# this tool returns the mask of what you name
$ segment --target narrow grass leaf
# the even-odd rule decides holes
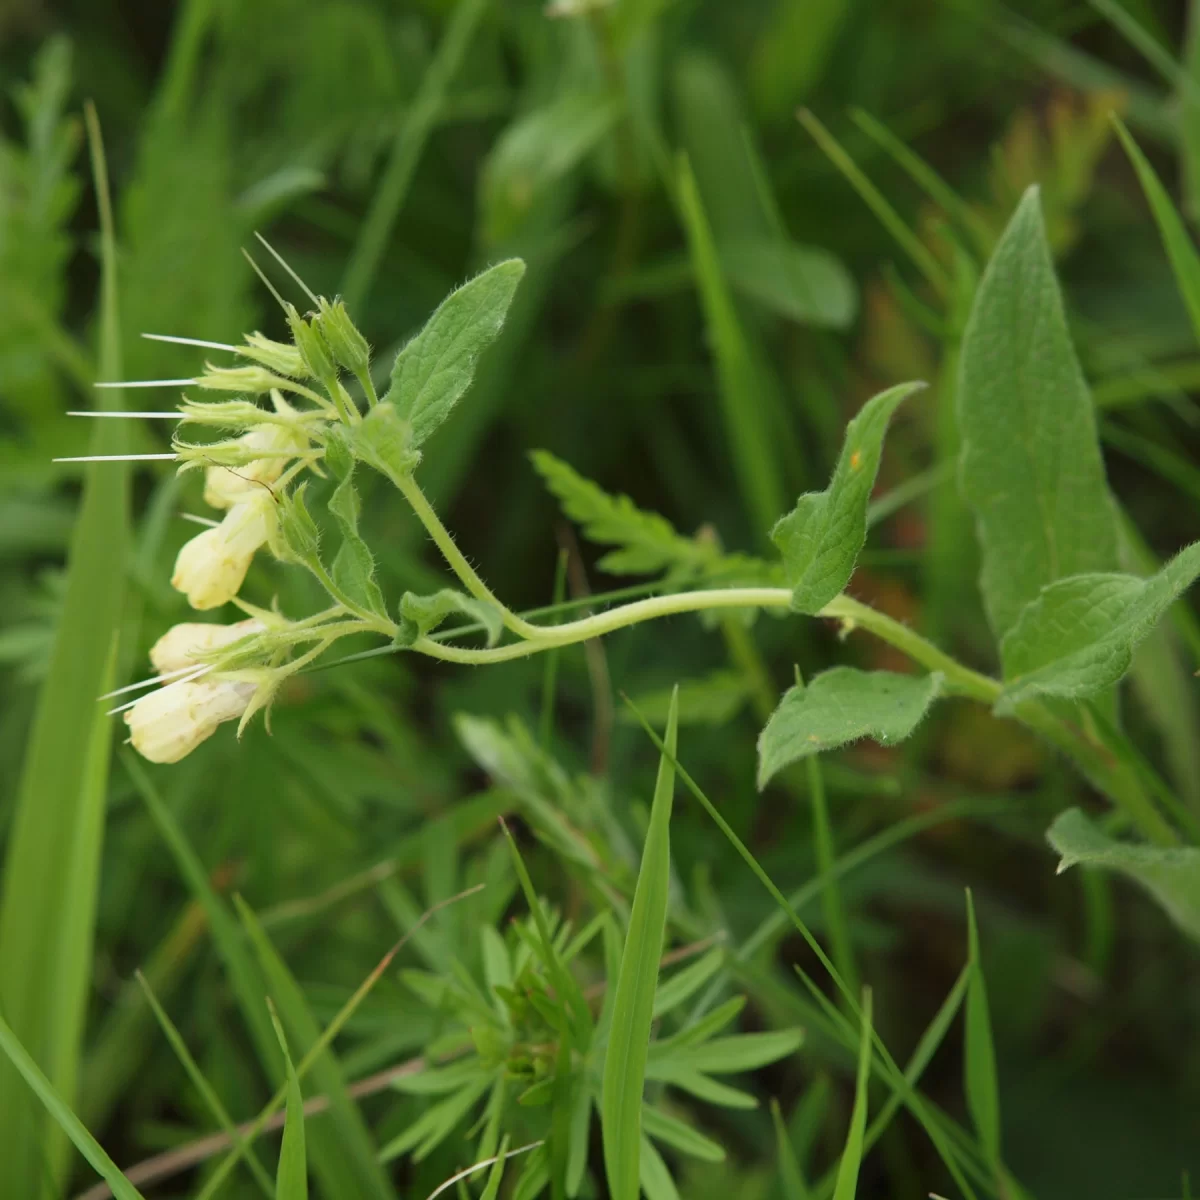
[[[673,1052],[667,1061],[670,1065],[710,1074],[730,1074],[753,1070],[787,1057],[796,1052],[805,1040],[802,1029],[781,1030],[738,1035],[707,1041],[698,1045],[683,1047]]]
[[[1134,650],[1152,631],[1171,605],[1200,576],[1200,543],[1195,543],[1181,551],[1149,579],[1119,574],[1083,574],[1050,584],[1027,606],[1005,636],[1001,646],[1006,685],[996,709],[1007,712],[1025,700],[1041,695],[1080,699],[1095,695],[1120,680],[1130,668]]]
[[[789,689],[763,730],[758,743],[758,785],[761,790],[779,772],[796,761],[868,736],[885,744],[901,741],[911,734],[942,690],[942,675],[911,676],[885,671],[866,671],[845,667],[835,667],[814,677],[808,685]]]
[[[422,77],[395,141],[383,176],[377,187],[348,263],[340,290],[348,308],[353,312],[366,300],[396,220],[403,206],[417,165],[430,133],[444,106],[447,88],[458,71],[475,30],[487,7],[486,0],[459,0],[432,61]]]
[[[758,1099],[750,1094],[713,1079],[688,1066],[672,1061],[648,1064],[647,1077],[665,1083],[713,1105],[736,1109],[752,1110],[758,1107]]]
[[[995,1054],[992,1036],[986,987],[980,957],[979,942],[972,894],[968,888],[966,895],[968,935],[969,977],[966,996],[964,1074],[967,1102],[987,1163],[994,1173],[1000,1168],[1000,1107]]]
[[[647,1137],[641,1136],[639,1144],[638,1174],[640,1186],[647,1200],[680,1200],[678,1190],[667,1166],[661,1156]],[[636,1188],[633,1195],[637,1196]]]
[[[128,547],[129,471],[123,462],[93,462],[84,469],[82,496],[68,551],[64,593],[46,675],[37,700],[10,819],[0,896],[0,1008],[14,1033],[60,1094],[73,1104],[76,1092],[85,1014],[91,983],[94,926],[112,727],[96,697],[109,689],[125,588],[124,567]],[[30,1103],[25,1083],[14,1068],[0,1068],[0,1128],[11,1151],[0,1174],[0,1198],[26,1200],[39,1194],[47,1173],[60,1182],[66,1166],[66,1142]],[[94,110],[88,107],[87,123],[100,220],[99,373],[102,379],[122,379],[117,290],[117,256],[104,151]],[[128,449],[124,421],[96,421],[89,450],[92,455],[121,455]],[[120,389],[99,392],[105,410],[122,410]]]
[[[770,1107],[775,1130],[780,1183],[784,1200],[809,1200],[810,1192],[805,1182],[801,1166],[777,1100],[772,1098]]]
[[[727,1153],[719,1144],[699,1132],[690,1125],[650,1105],[645,1105],[642,1114],[642,1123],[646,1134],[653,1139],[671,1147],[683,1154],[707,1162],[723,1162]]]
[[[384,400],[391,403],[400,417],[411,425],[411,447],[419,447],[445,419],[473,382],[478,357],[498,336],[526,266],[520,259],[509,259],[493,266],[457,289],[437,308],[423,328],[398,354],[391,374],[392,385]]]
[[[853,571],[856,560],[866,540],[868,508],[880,461],[884,436],[893,413],[902,401],[925,385],[908,382],[872,397],[848,424],[841,454],[829,486],[824,492],[803,494],[792,511],[775,524],[770,536],[782,552],[788,585],[794,589],[793,606],[798,612],[815,614],[844,588]]]
[[[854,1200],[863,1153],[868,1103],[868,1087],[870,1071],[872,1035],[872,1009],[871,994],[868,989],[864,993],[862,1005],[862,1032],[859,1051],[855,1096],[847,1138],[839,1166],[833,1193],[833,1200]]]
[[[723,271],[718,249],[705,213],[696,181],[686,158],[680,158],[677,175],[679,204],[716,364],[725,435],[748,516],[764,531],[776,518],[785,504],[784,485],[764,398],[770,385],[762,359],[753,351],[735,307]]]
[[[601,1123],[606,1176],[613,1200],[637,1200],[641,1168],[642,1100],[658,972],[665,933],[670,873],[670,824],[675,771],[665,752],[661,757],[644,849],[619,974],[615,982],[615,997],[604,1068],[601,1105]],[[677,739],[677,702],[668,715],[664,744],[673,756]]]
[[[88,1162],[106,1182],[117,1200],[142,1200],[141,1194],[133,1186],[74,1114],[69,1106],[17,1038],[7,1022],[0,1018],[0,1049],[17,1072],[19,1077],[36,1095],[48,1113]]]
[[[330,1099],[329,1124],[314,1125],[310,1138],[314,1147],[313,1167],[321,1182],[323,1193],[335,1197],[393,1200],[394,1194],[377,1161],[376,1151],[362,1116],[348,1094],[341,1070],[331,1050],[323,1049],[311,1067],[318,1089]],[[251,910],[239,897],[234,897],[238,912],[268,985],[269,993],[294,1044],[308,1048],[318,1043],[321,1033],[299,986]]]
[[[270,1179],[254,1151],[244,1140],[232,1118],[191,1054],[182,1036],[160,1003],[142,972],[138,971],[136,977],[145,998],[173,1050],[207,1108],[234,1145],[241,1145],[244,1158],[263,1194],[269,1198],[273,1191]]]
[[[1092,402],[1071,342],[1046,235],[1036,187],[1027,190],[997,247],[977,290],[962,346],[958,395],[963,493],[976,518],[983,559],[980,585],[994,635],[1003,637],[1043,586],[1067,576],[1119,568],[1115,507],[1107,487]]]
[[[1178,925],[1194,939],[1200,941],[1200,850],[1193,848],[1160,848],[1117,841],[1102,832],[1078,809],[1069,809],[1058,817],[1047,832],[1047,840],[1060,857],[1059,874],[1074,865],[1103,868],[1122,874],[1138,883],[1150,893]]]
[[[304,1104],[299,1082],[287,1046],[286,1036],[276,1013],[272,1007],[271,1019],[284,1060],[287,1076],[287,1092],[284,1129],[276,1178],[275,1200],[307,1200],[308,1192],[307,1162],[305,1144]]]
[[[1184,223],[1165,188],[1147,159],[1120,119],[1114,115],[1112,120],[1118,136],[1135,169],[1157,225],[1177,286],[1186,306],[1196,338],[1200,339],[1200,256]]]
[[[658,1018],[673,1010],[688,999],[721,969],[726,956],[725,950],[717,947],[658,986],[654,998],[653,1017]]]

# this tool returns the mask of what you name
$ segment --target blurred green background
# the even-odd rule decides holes
[[[5,0],[0,18],[0,828],[11,846],[30,729],[69,589],[63,569],[84,477],[50,458],[86,452],[92,430],[66,410],[91,407],[98,360],[99,225],[80,112],[91,99],[102,127],[115,208],[123,378],[189,377],[203,352],[140,340],[141,331],[233,342],[251,328],[280,336],[283,318],[240,253],[262,231],[318,293],[344,295],[383,369],[448,290],[491,261],[520,254],[530,266],[511,319],[469,396],[428,452],[420,479],[476,566],[514,608],[549,603],[562,550],[571,592],[617,587],[563,523],[526,456],[544,446],[602,485],[736,550],[764,551],[768,527],[802,489],[824,487],[846,421],[873,390],[913,377],[930,381],[888,439],[880,492],[916,479],[912,500],[878,522],[850,591],[991,671],[968,522],[945,467],[954,442],[944,419],[961,325],[927,280],[989,247],[1027,183],[1039,182],[1082,360],[1098,400],[1111,480],[1152,551],[1164,556],[1197,536],[1200,360],[1141,194],[1107,121],[1118,110],[1191,213],[1200,212],[1199,73],[1182,0],[620,0],[614,5],[526,0],[193,0],[183,3]],[[264,919],[320,1022],[327,1021],[418,911],[472,879],[494,855],[496,790],[455,736],[454,714],[523,719],[626,832],[639,833],[656,757],[618,698],[692,683],[680,757],[786,891],[812,876],[815,850],[803,796],[753,786],[759,700],[835,661],[895,667],[887,648],[793,619],[713,629],[679,617],[561,656],[549,728],[540,659],[472,671],[392,655],[302,677],[239,745],[227,727],[181,765],[145,772],[217,891],[241,893]],[[958,814],[845,877],[850,927],[886,1042],[905,1055],[959,972],[965,952],[961,888],[974,888],[998,1048],[1007,1165],[1039,1197],[1175,1196],[1200,1162],[1200,979],[1193,949],[1140,892],[1078,872],[1057,879],[1043,829],[1068,804],[1092,804],[1086,786],[1021,730],[955,701],[902,750],[855,747],[826,763],[836,842],[846,848],[906,817],[963,802]],[[0,966],[30,978],[26,1008],[76,996],[78,1035],[65,1054],[79,1113],[122,1166],[206,1132],[209,1120],[130,977],[142,967],[235,1118],[250,1116],[276,1080],[257,1065],[203,913],[119,756],[92,790],[86,838],[67,802],[32,805],[50,874],[6,860],[7,927],[51,911],[83,974],[62,991],[34,944],[29,972],[0,944]],[[113,678],[141,678],[148,645],[188,610],[166,580],[200,502],[198,480],[149,463],[133,471],[130,539],[110,519],[91,526],[93,557],[125,585]],[[1194,636],[1156,640],[1130,688],[1125,717],[1139,744],[1193,804],[1200,794]],[[676,867],[693,909],[736,940],[771,905],[703,814],[681,802],[674,823]],[[353,1079],[420,1052],[434,1019],[390,976],[351,1023],[340,1060]],[[439,586],[432,550],[383,479],[364,492],[365,525],[388,596]],[[684,1177],[684,1196],[776,1195],[772,1123],[763,1113],[720,1118],[709,1130],[732,1154],[722,1169]],[[814,1043],[759,1081],[789,1114],[821,1078],[833,1081],[811,1153],[819,1166],[840,1146],[852,1083],[846,1059]],[[917,1196],[950,1187],[918,1127],[903,1116],[866,1165],[860,1196]],[[779,1023],[811,954],[791,938],[776,945],[746,1027]],[[301,574],[258,562],[244,594],[299,615],[317,605]],[[867,175],[909,232],[898,242],[827,151],[834,144]],[[925,1092],[962,1115],[957,1041],[931,1064]],[[571,910],[570,865],[528,842],[539,886]],[[420,1197],[461,1162],[450,1153],[396,1177]],[[677,154],[691,162],[704,219],[675,186]],[[129,429],[129,450],[163,450],[162,422]],[[395,1126],[395,1098],[365,1101],[371,1125]],[[169,407],[170,392],[126,392],[128,407]],[[110,631],[77,632],[102,666]],[[826,147],[796,117],[803,106],[824,125]],[[974,235],[957,255],[948,214]],[[447,916],[448,953],[470,931]],[[921,187],[932,169],[948,190]]]

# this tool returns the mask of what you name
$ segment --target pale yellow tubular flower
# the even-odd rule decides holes
[[[203,500],[212,507],[226,509],[243,499],[253,490],[259,490],[279,479],[291,458],[308,450],[308,440],[298,428],[275,423],[265,423],[253,427],[238,439],[248,450],[269,452],[269,456],[251,461],[235,468],[214,465],[206,468]]]
[[[152,647],[148,655],[158,675],[167,675],[200,665],[197,656],[222,648],[244,637],[264,631],[265,626],[259,620],[250,619],[231,624],[187,622],[174,625]]]
[[[204,610],[220,607],[238,594],[255,552],[271,537],[277,522],[275,497],[265,489],[257,489],[230,509],[221,524],[194,537],[182,547],[177,558],[171,582],[173,587],[185,594],[192,608]]]
[[[143,697],[125,712],[124,719],[130,730],[130,739],[135,749],[149,761],[163,764],[176,763],[212,735],[221,723],[239,718],[246,710],[255,692],[254,683],[206,677],[172,683]]]

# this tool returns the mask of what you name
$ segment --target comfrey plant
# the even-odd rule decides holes
[[[863,628],[904,652],[924,674],[834,668],[787,692],[759,738],[759,786],[802,757],[867,736],[888,743],[907,737],[940,696],[966,696],[1029,725],[1067,755],[1149,840],[1169,846],[1198,824],[1145,769],[1120,731],[1113,688],[1130,666],[1133,650],[1200,571],[1200,544],[1189,546],[1149,579],[1122,573],[1119,511],[1106,483],[1091,403],[1069,336],[1035,190],[1020,205],[977,286],[963,338],[958,408],[960,488],[976,518],[983,563],[981,587],[1004,671],[995,679],[965,666],[912,630],[844,593],[867,534],[868,507],[890,419],[921,384],[902,384],[870,399],[848,426],[839,460],[826,490],[803,495],[772,531],[778,562],[722,552],[709,536],[680,536],[665,519],[607,494],[543,451],[532,459],[567,511],[594,541],[613,547],[600,566],[617,572],[661,576],[657,593],[578,620],[541,625],[508,609],[469,563],[421,490],[416,477],[427,442],[470,387],[480,353],[497,337],[524,270],[520,260],[500,262],[452,293],[397,356],[386,395],[376,396],[368,345],[341,303],[314,296],[307,316],[282,301],[293,340],[288,345],[253,334],[231,351],[249,365],[208,368],[189,384],[206,391],[241,393],[236,399],[182,401],[177,413],[124,414],[179,419],[172,454],[182,470],[206,470],[205,499],[226,516],[182,547],[171,582],[200,610],[236,603],[248,619],[230,626],[177,625],[151,651],[159,688],[126,707],[133,745],[150,760],[173,763],[228,721],[245,722],[272,703],[282,682],[350,634],[375,634],[399,648],[456,664],[499,664],[671,614],[758,609],[836,619],[846,632]],[[388,477],[423,524],[461,586],[388,604],[375,578],[373,554],[360,533],[355,473],[364,466]],[[251,559],[260,549],[311,572],[328,595],[330,607],[299,619],[254,607],[237,596]],[[305,498],[308,472],[334,479],[328,505],[338,544],[323,545]],[[219,441],[190,441],[195,427],[221,430]],[[468,621],[448,634],[439,628],[453,615]],[[462,636],[482,633],[485,646],[463,644]]]

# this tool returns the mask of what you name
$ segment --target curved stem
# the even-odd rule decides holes
[[[792,592],[784,588],[744,588],[695,591],[647,598],[593,616],[551,627],[529,627],[535,632],[528,640],[491,649],[474,649],[442,644],[427,637],[420,638],[411,648],[432,657],[459,663],[478,665],[508,661],[533,655],[549,649],[585,641],[631,625],[664,616],[722,608],[739,608],[790,607]]]
[[[398,474],[391,477],[443,555],[448,564],[474,598],[498,608],[505,626],[522,638],[541,641],[543,645],[529,649],[526,653],[532,653],[553,643],[544,641],[547,631],[526,621],[510,611],[487,586],[462,553],[411,474]],[[497,659],[481,661],[504,661]],[[508,657],[521,657],[515,654]]]

